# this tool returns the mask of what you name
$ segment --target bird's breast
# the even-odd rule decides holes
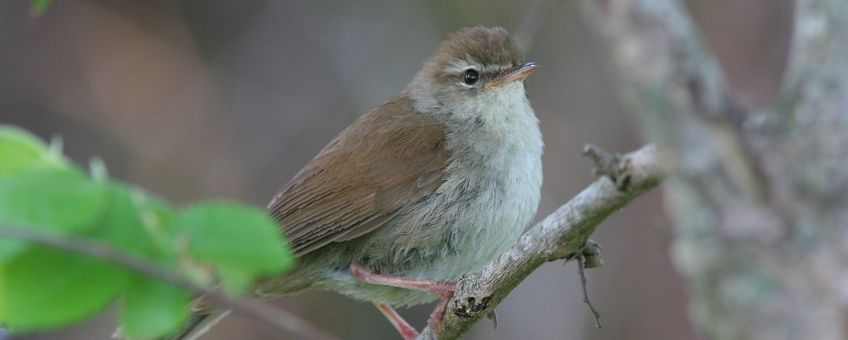
[[[521,86],[521,100],[498,106],[470,121],[450,127],[446,139],[452,154],[445,181],[436,192],[419,202],[404,209],[387,227],[374,235],[374,243],[389,241],[391,250],[382,262],[384,271],[404,276],[434,280],[455,280],[468,273],[479,269],[516,241],[535,214],[539,203],[542,179],[541,156],[543,147],[536,117],[523,95]]]

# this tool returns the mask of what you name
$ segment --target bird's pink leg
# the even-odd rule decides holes
[[[392,324],[400,334],[404,340],[412,340],[416,339],[419,333],[400,316],[393,308],[386,304],[374,304],[377,308]]]
[[[454,294],[455,288],[455,283],[446,281],[420,280],[388,275],[378,274],[360,265],[353,263],[350,268],[352,274],[359,282],[403,288],[418,290],[432,293],[440,296],[440,300],[435,309],[431,314],[428,320],[428,323],[432,330],[438,332],[441,328],[443,319],[447,305]]]

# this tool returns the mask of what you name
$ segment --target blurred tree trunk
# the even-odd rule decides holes
[[[636,115],[645,138],[657,142],[677,172],[664,186],[666,209],[676,228],[671,255],[680,273],[688,280],[691,318],[709,339],[848,339],[848,0],[797,0],[792,45],[781,98],[772,109],[755,111],[744,109],[730,92],[713,53],[708,49],[681,0],[581,0],[585,17],[605,41],[620,94]]]

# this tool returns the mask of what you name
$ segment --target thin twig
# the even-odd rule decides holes
[[[619,180],[622,176],[623,169],[619,167],[620,163],[620,157],[605,150],[591,144],[586,144],[583,149],[583,155],[591,159],[595,166],[593,172],[595,176],[605,176],[611,179],[615,183],[619,184]]]
[[[595,309],[590,300],[588,295],[587,286],[587,281],[584,270],[585,262],[585,255],[577,255],[578,264],[578,272],[580,277],[581,285],[583,296],[583,301],[589,309],[594,319],[595,327],[599,329],[603,327],[600,321],[600,313]]]
[[[498,318],[495,310],[492,310],[491,312],[486,315],[486,318],[491,320],[493,325],[492,333],[493,331],[493,333],[497,330],[498,324]]]
[[[122,251],[107,244],[72,235],[47,232],[41,230],[5,225],[1,225],[0,230],[0,236],[47,246],[77,253],[122,266],[149,277],[156,278],[169,283],[208,297],[222,306],[280,330],[297,335],[302,338],[327,340],[336,338],[295,315],[264,302],[240,299],[232,297],[222,292],[205,287],[190,280],[177,273],[161,267],[143,258]]]

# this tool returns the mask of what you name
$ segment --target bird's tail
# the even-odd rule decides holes
[[[195,340],[206,333],[224,318],[233,311],[215,305],[201,296],[193,302],[193,311],[190,319],[185,326],[173,335],[167,338],[167,340]],[[264,298],[278,297],[295,293],[309,288],[309,282],[298,279],[289,279],[285,280],[270,280],[258,285],[254,293]]]
[[[171,340],[195,340],[204,334],[208,332],[211,327],[215,325],[232,312],[231,310],[221,309],[211,309],[209,310],[205,310],[197,311],[192,314],[188,323],[180,330],[172,336],[167,339]]]
[[[215,325],[233,311],[218,306],[203,297],[199,297],[193,303],[193,312],[188,323],[181,329],[173,335],[165,339],[169,340],[194,340],[206,333]],[[296,293],[310,288],[311,284],[314,280],[313,276],[309,275],[300,275],[299,272],[294,271],[283,278],[275,278],[262,281],[258,283],[254,292],[256,297],[273,298]]]

